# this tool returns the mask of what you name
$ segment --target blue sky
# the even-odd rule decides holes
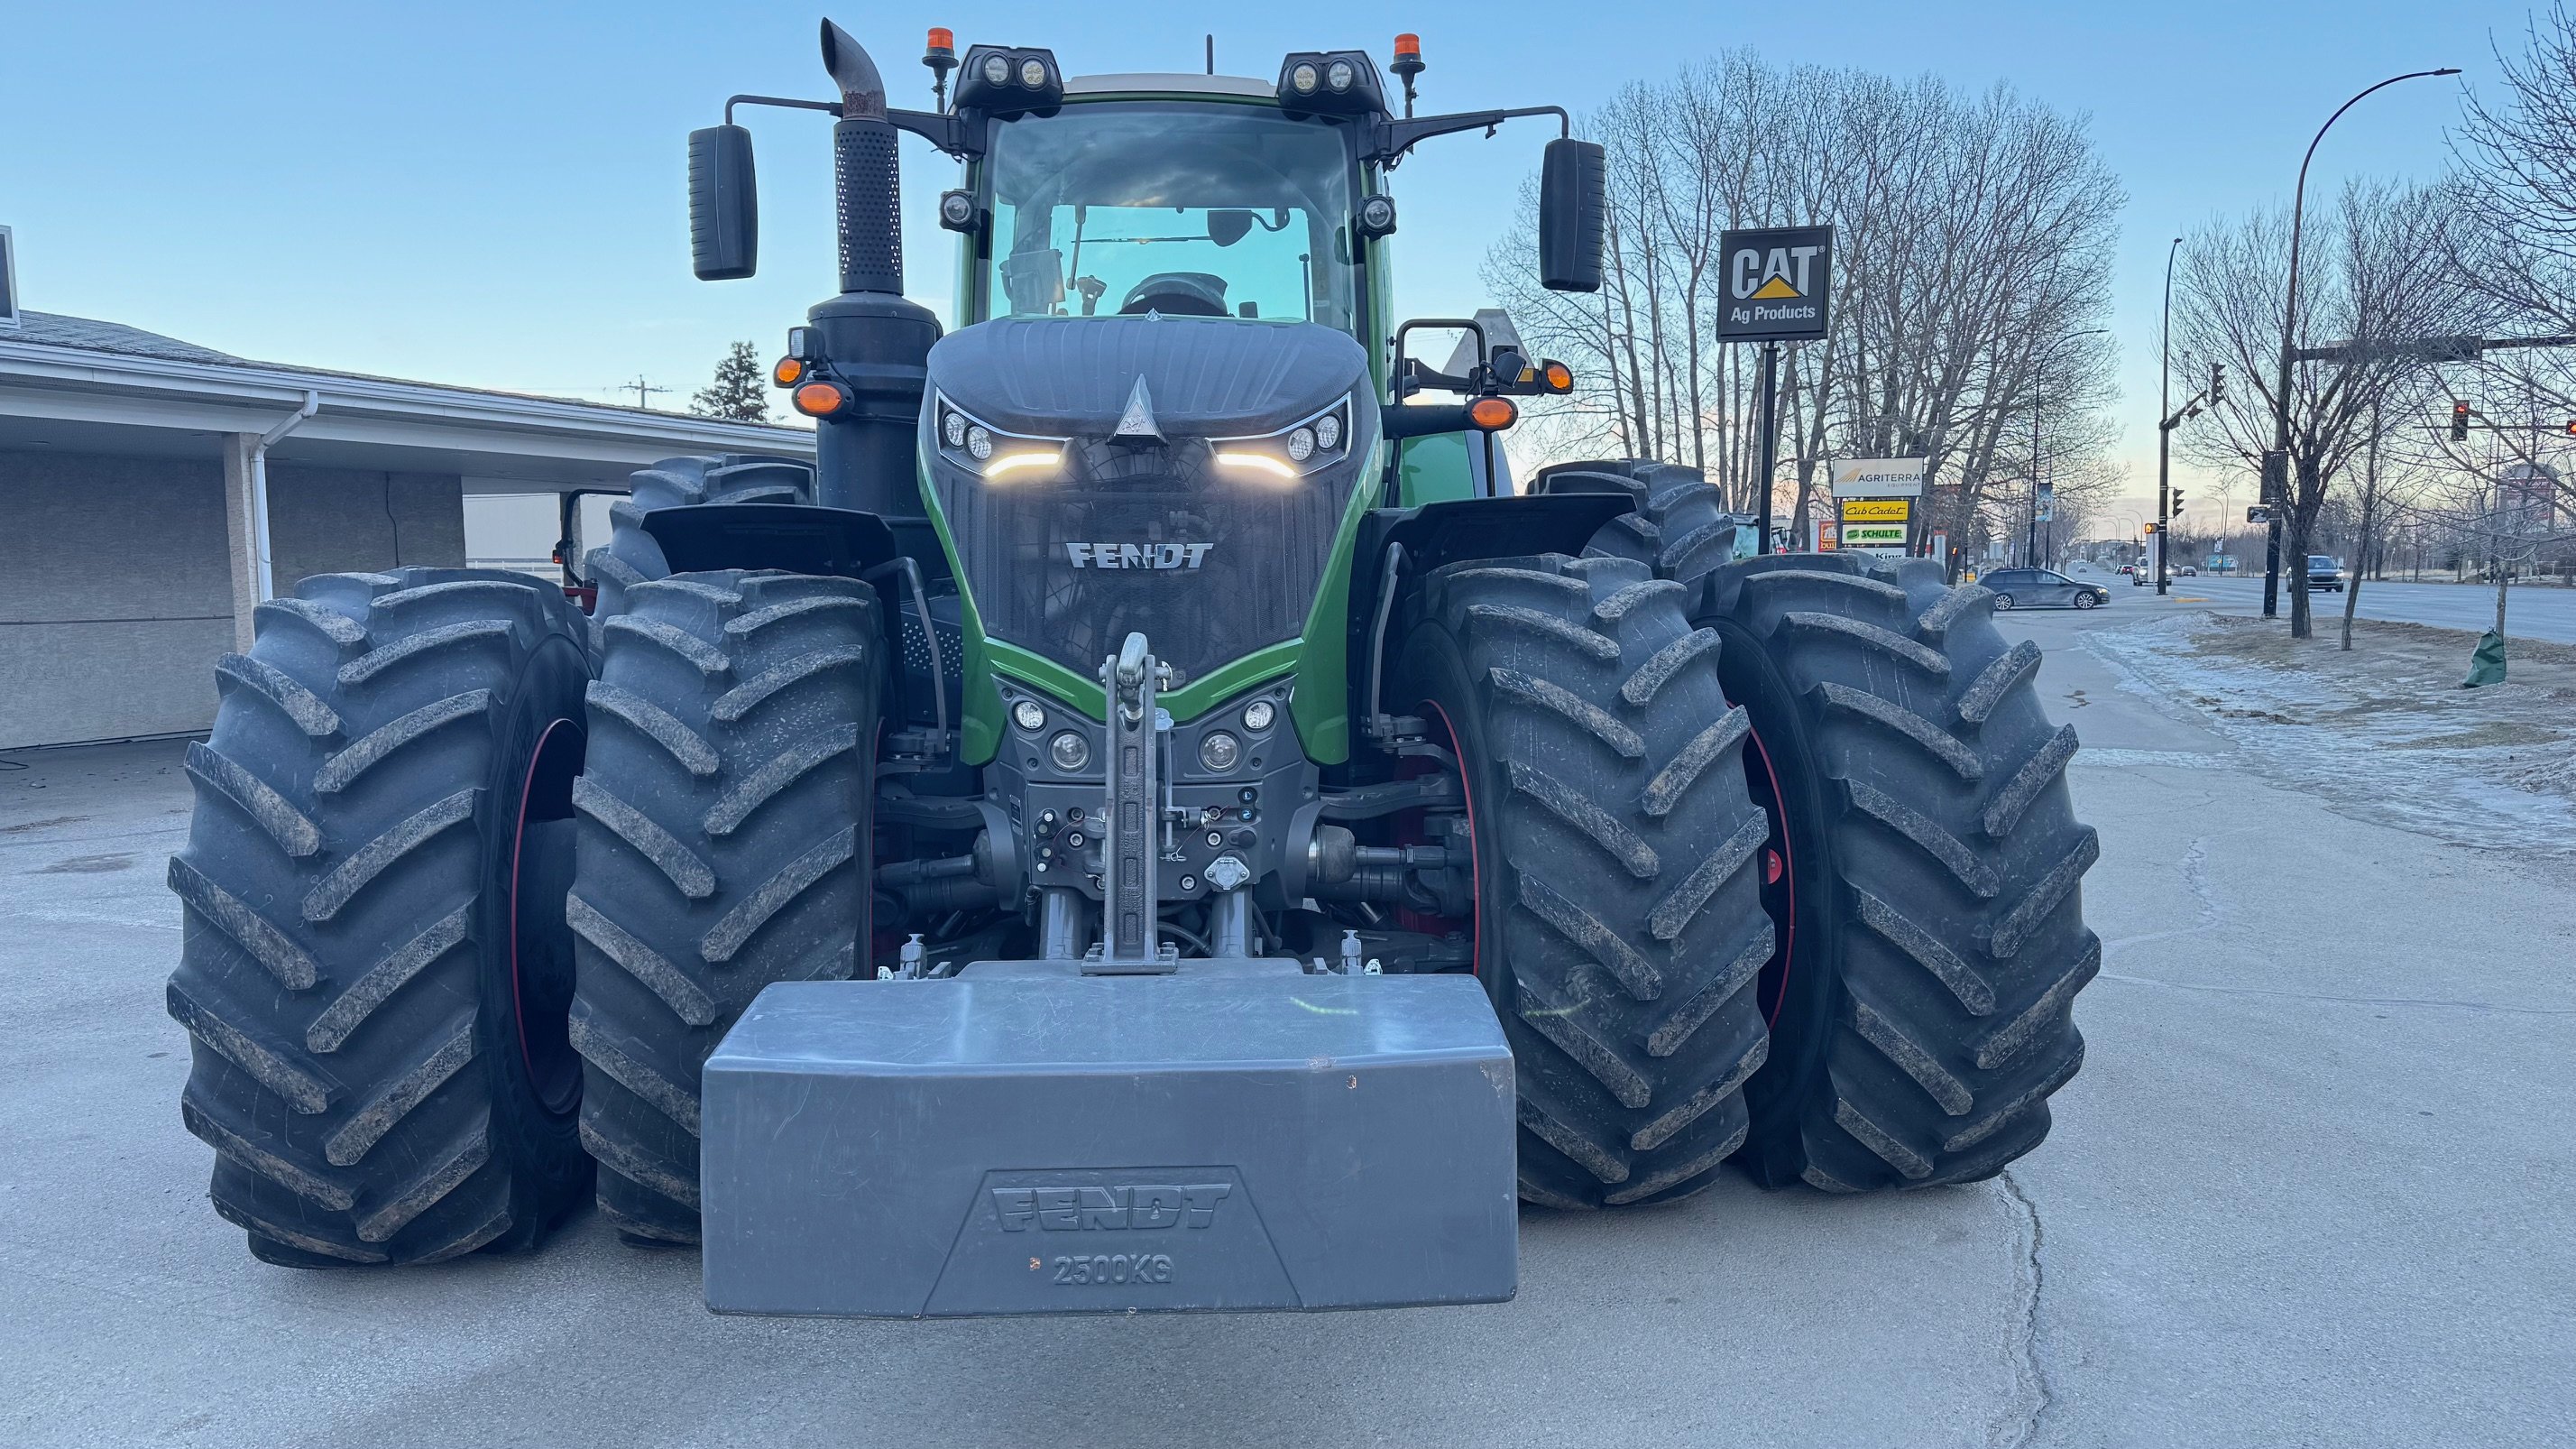
[[[684,132],[712,122],[729,92],[824,96],[812,6],[690,3],[523,4],[28,4],[0,23],[0,222],[16,227],[24,306],[126,322],[255,358],[602,399],[637,373],[674,389],[653,404],[678,407],[733,337],[756,338],[765,354],[833,284],[826,126],[820,117],[753,112],[764,198],[762,276],[714,286],[688,276],[682,187]],[[927,75],[915,63],[924,26],[943,23],[970,42],[1051,45],[1070,71],[1196,70],[1212,22],[1221,72],[1270,76],[1287,49],[1364,47],[1383,55],[1397,28],[1424,35],[1426,109],[1602,101],[1626,79],[1667,74],[1678,61],[1748,44],[1772,59],[1938,74],[1975,89],[1999,80],[2084,114],[2128,193],[2115,294],[2132,492],[2151,490],[2161,268],[2168,238],[2212,216],[2286,197],[2308,136],[2344,97],[2389,73],[2449,64],[2492,86],[2491,35],[2517,45],[2526,7],[2482,0],[2403,4],[2168,3],[2163,6],[1651,3],[1230,6],[1096,3],[837,7],[829,12],[876,53],[900,104],[927,105]],[[1525,122],[1489,142],[1472,135],[1432,143],[1400,172],[1399,305],[1414,315],[1458,314],[1479,302],[1475,268],[1508,221],[1511,191],[1536,163],[1546,126]],[[2311,189],[2353,174],[2426,175],[2440,168],[2459,83],[2427,79],[2375,95],[2339,124],[2320,154]],[[906,153],[914,293],[944,300],[949,255],[928,214],[952,168],[918,146]]]

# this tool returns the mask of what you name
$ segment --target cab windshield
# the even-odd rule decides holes
[[[1356,268],[1351,264],[1352,162],[1338,127],[1249,104],[1082,103],[994,125],[983,173],[993,230],[982,296],[989,316],[1181,315],[1310,320],[1356,334]]]

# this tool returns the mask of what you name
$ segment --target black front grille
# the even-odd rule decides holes
[[[1359,461],[1350,458],[1292,482],[1246,478],[1210,465],[1206,444],[1183,440],[1167,447],[1130,450],[1101,442],[1080,446],[1076,480],[990,483],[943,458],[933,465],[938,491],[984,631],[1092,678],[1131,630],[1147,633],[1156,654],[1190,677],[1301,634],[1359,472]]]

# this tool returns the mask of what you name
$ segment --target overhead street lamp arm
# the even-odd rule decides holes
[[[2288,447],[2288,393],[2296,327],[2304,202],[2304,184],[2317,149],[2332,126],[2355,105],[2373,93],[2406,80],[2457,75],[2460,70],[2448,67],[2395,75],[2358,92],[2334,111],[2316,133],[2303,157],[2294,192],[2293,225],[2289,257],[2282,350],[2276,402],[2276,448]]]
[[[2305,180],[2316,150],[2335,122],[2361,100],[2389,86],[2412,79],[2459,75],[2459,68],[2447,67],[2406,73],[2387,78],[2355,94],[2326,119],[2304,154],[2295,190],[2283,329],[2274,405],[2276,423],[2273,450],[2286,454],[2290,441],[2289,396],[2296,332],[2299,272],[2303,222]],[[2268,617],[2277,615],[2281,521],[2276,511],[2271,524],[2268,543],[2264,614]]]

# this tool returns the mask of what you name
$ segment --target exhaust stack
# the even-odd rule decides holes
[[[830,374],[850,390],[853,400],[818,427],[818,504],[878,514],[894,529],[906,553],[937,559],[941,554],[923,511],[916,482],[915,441],[930,348],[941,332],[930,311],[904,297],[897,128],[888,119],[887,96],[880,72],[862,45],[828,19],[821,26],[822,59],[841,95],[842,119],[833,127],[840,293],[810,310]]]
[[[880,292],[900,295],[903,289],[897,129],[888,121],[885,85],[871,57],[849,34],[827,19],[820,26],[823,63],[841,92],[842,118],[834,127],[840,280],[842,292]]]

